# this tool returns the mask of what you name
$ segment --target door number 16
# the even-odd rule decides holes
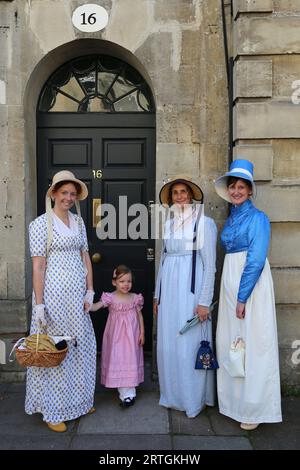
[[[92,170],[94,179],[101,179],[103,175],[102,174],[102,170],[99,169],[95,170],[94,169]]]

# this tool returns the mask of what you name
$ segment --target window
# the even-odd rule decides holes
[[[88,56],[74,59],[56,70],[45,85],[41,93],[38,108],[40,112],[136,112],[154,112],[154,105],[151,90],[141,75],[130,65],[116,58],[104,55]]]

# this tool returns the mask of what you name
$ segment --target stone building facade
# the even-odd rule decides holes
[[[23,380],[24,372],[8,360],[12,340],[23,335],[28,330],[31,299],[31,263],[28,245],[28,224],[37,214],[37,206],[41,195],[38,190],[36,113],[41,90],[53,72],[68,61],[91,54],[108,54],[126,62],[140,73],[152,91],[155,107],[156,146],[155,151],[157,193],[167,175],[183,173],[192,175],[205,191],[205,212],[216,220],[219,230],[227,216],[228,206],[214,193],[213,180],[226,171],[231,157],[227,147],[233,146],[232,159],[237,155],[251,159],[255,164],[258,187],[257,206],[266,211],[272,221],[272,237],[269,257],[275,284],[282,382],[286,390],[300,388],[300,268],[300,213],[297,202],[300,192],[300,83],[300,45],[299,37],[300,7],[298,0],[127,0],[0,0],[0,221],[0,381]],[[72,25],[72,14],[76,8],[87,3],[101,5],[108,12],[108,24],[103,30],[91,33],[82,32]],[[229,56],[233,63],[233,80],[232,97],[228,98],[222,17],[222,2],[224,6]],[[221,270],[222,252],[219,248],[218,274]]]

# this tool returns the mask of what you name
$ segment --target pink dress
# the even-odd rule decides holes
[[[143,296],[140,294],[130,294],[131,298],[130,302],[126,303],[119,300],[114,293],[108,293],[104,292],[101,297],[101,301],[105,307],[109,307],[109,313],[103,337],[101,361],[101,383],[107,387],[111,388],[126,387],[135,387],[144,380],[144,367],[143,348],[138,343],[140,331],[137,309],[143,308]]]

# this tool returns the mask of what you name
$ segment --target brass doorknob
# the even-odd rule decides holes
[[[95,263],[95,264],[100,262],[101,260],[101,254],[99,253],[94,253],[92,256],[92,262]]]

